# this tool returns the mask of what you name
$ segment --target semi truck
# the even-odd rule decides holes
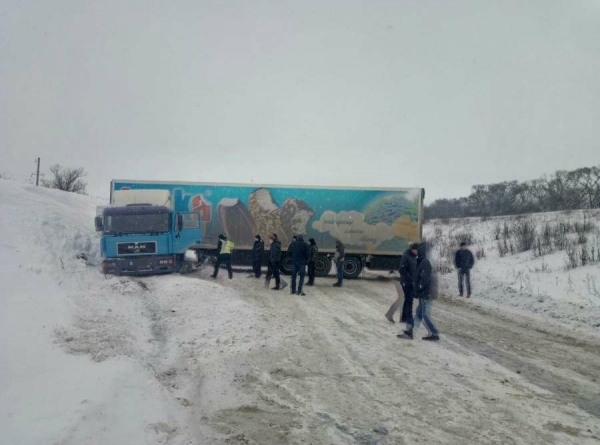
[[[424,188],[370,188],[240,184],[148,181],[134,180],[112,180],[111,185],[111,203],[115,202],[121,192],[161,191],[168,193],[174,215],[198,215],[202,235],[189,237],[187,248],[195,251],[199,264],[215,256],[219,235],[223,234],[236,243],[231,262],[236,265],[252,265],[252,246],[257,234],[267,242],[270,234],[276,234],[284,249],[281,267],[283,273],[290,274],[293,260],[286,250],[293,236],[301,234],[307,239],[314,238],[320,250],[315,270],[318,277],[330,274],[336,239],[347,247],[343,274],[348,278],[357,278],[366,267],[373,270],[397,270],[401,255],[411,242],[421,241],[422,232]],[[263,265],[268,265],[268,244],[263,259]],[[180,249],[187,243],[180,241]]]
[[[192,210],[179,211],[174,209],[171,194],[168,190],[122,190],[111,192],[111,206],[98,209],[95,224],[96,229],[100,234],[100,248],[103,259],[102,266],[104,274],[135,275],[170,273],[176,271],[185,272],[191,270],[192,264],[185,260],[185,254],[188,249],[196,244],[201,245],[202,239],[200,224],[200,213]]]

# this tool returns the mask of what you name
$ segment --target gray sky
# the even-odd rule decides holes
[[[428,200],[466,195],[472,184],[534,178],[551,171],[600,164],[600,0],[435,1],[294,1],[2,0],[0,4],[0,171],[22,180],[34,169],[34,157],[41,156],[44,170],[54,163],[87,168],[90,194],[107,196],[111,178],[369,186],[425,186]]]

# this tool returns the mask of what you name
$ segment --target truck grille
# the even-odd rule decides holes
[[[156,252],[156,242],[143,242],[135,243],[132,242],[128,243],[117,243],[117,249],[118,255],[132,255],[155,254]]]

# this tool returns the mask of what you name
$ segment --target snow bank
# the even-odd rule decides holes
[[[186,403],[173,396],[179,377],[168,365],[166,326],[162,318],[179,310],[187,315],[189,322],[180,337],[169,334],[169,341],[190,341],[198,334],[208,343],[229,340],[226,333],[234,332],[233,322],[203,326],[190,320],[208,312],[217,312],[215,320],[227,320],[226,311],[233,317],[251,321],[251,311],[235,298],[224,304],[218,286],[195,280],[179,287],[168,278],[139,281],[134,279],[105,277],[99,271],[98,237],[93,226],[97,202],[89,197],[0,180],[0,281],[2,285],[0,325],[0,350],[3,358],[0,364],[0,435],[2,443],[21,444],[59,443],[64,444],[100,443],[189,443]],[[166,308],[156,304],[155,292],[162,292],[170,302]],[[183,301],[184,296],[193,299],[202,295],[207,297],[195,302]]]

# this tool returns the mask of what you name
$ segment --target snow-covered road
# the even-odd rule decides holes
[[[440,343],[399,340],[395,335],[397,329],[382,317],[395,293],[392,283],[380,278],[349,281],[342,291],[331,287],[332,281],[324,278],[303,297],[265,290],[261,280],[249,279],[241,272],[231,281],[223,277],[212,283],[206,271],[197,275],[108,280],[130,301],[107,312],[105,299],[95,314],[94,299],[82,305],[78,324],[61,336],[68,351],[86,351],[99,361],[124,354],[138,363],[161,384],[163,396],[179,406],[161,422],[154,422],[144,439],[161,443],[316,443],[362,444],[409,443],[535,444],[596,443],[599,437],[600,344],[538,330],[539,326],[495,315],[470,302],[442,299],[434,313],[444,337]],[[91,436],[88,429],[99,421],[85,416],[78,429],[105,444],[101,429]],[[138,309],[142,320],[122,328],[118,339],[110,333],[125,320],[135,320]],[[136,324],[146,326],[146,335],[130,332]],[[101,325],[89,324],[89,320],[103,318]],[[134,342],[122,342],[121,337],[136,338]],[[81,443],[81,437],[63,443]]]
[[[207,424],[225,434],[239,434],[258,443],[387,443],[412,443],[420,438],[427,443],[594,443],[598,436],[600,342],[584,341],[539,331],[525,323],[498,317],[468,303],[449,300],[440,301],[435,314],[445,338],[439,345],[420,341],[407,342],[395,338],[396,329],[382,317],[394,295],[393,284],[380,279],[353,281],[341,292],[330,287],[330,280],[324,280],[304,298],[266,291],[253,280],[236,279],[222,284],[236,289],[241,297],[254,308],[257,314],[258,349],[248,351],[232,384],[253,401],[204,415]]]

